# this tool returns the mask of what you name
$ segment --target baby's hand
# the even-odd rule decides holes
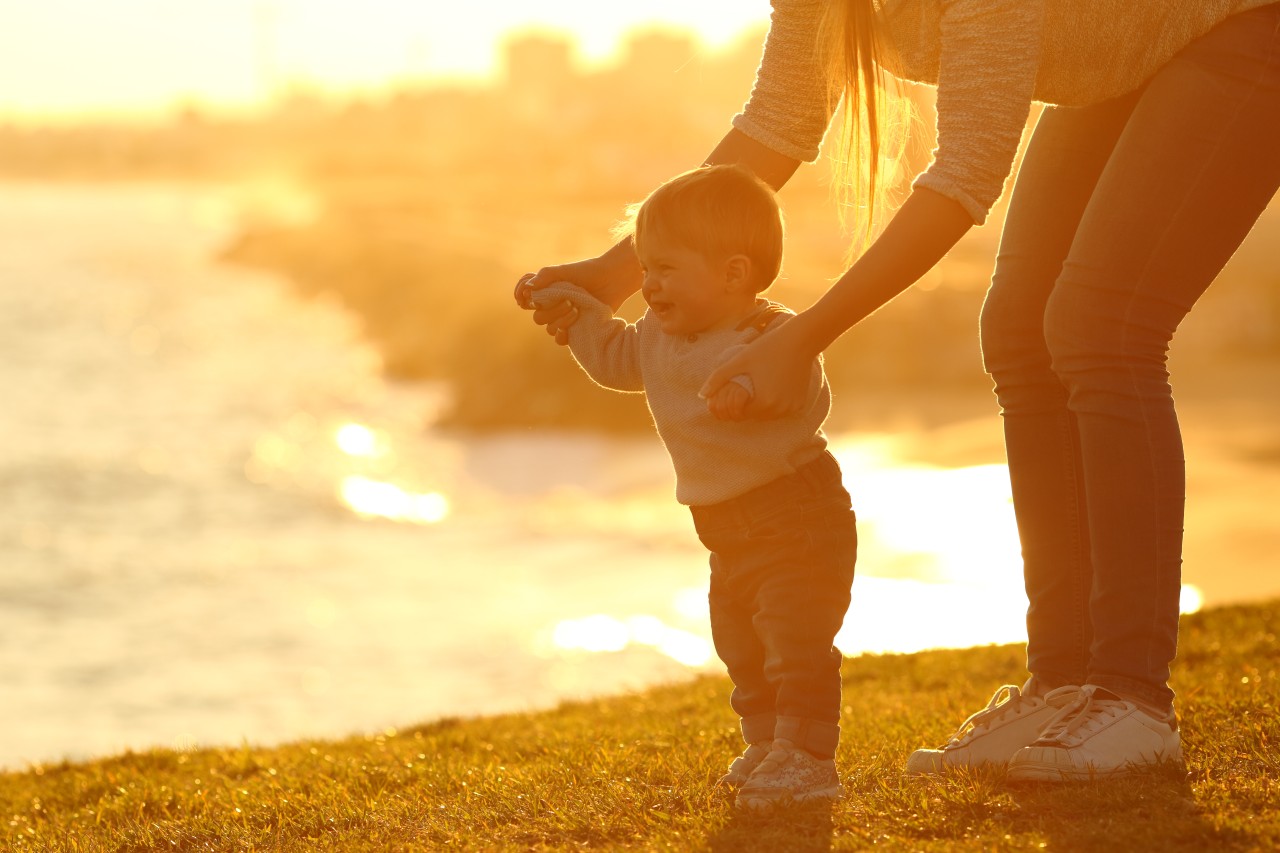
[[[707,399],[708,409],[712,416],[720,420],[740,420],[746,408],[752,397],[752,393],[748,387],[750,378],[744,375],[729,380]]]
[[[532,311],[532,319],[535,324],[546,327],[548,333],[553,334],[557,343],[563,345],[568,344],[568,330],[578,319],[579,309],[571,299],[558,297],[539,288],[533,288],[528,284],[534,275],[530,273],[522,277],[517,283],[514,296],[517,304],[522,309]],[[556,327],[552,322],[561,324]]]
[[[535,276],[535,273],[526,273],[518,280],[514,290],[514,297],[517,305],[523,310],[535,310],[535,305],[532,296],[533,290],[529,283]]]

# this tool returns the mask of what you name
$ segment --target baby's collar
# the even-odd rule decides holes
[[[752,328],[758,333],[762,333],[777,319],[781,316],[792,314],[790,310],[778,303],[765,299],[759,299],[756,308],[741,321],[736,328],[737,331],[745,331]]]

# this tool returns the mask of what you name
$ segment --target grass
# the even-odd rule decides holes
[[[850,659],[844,665],[844,735],[838,759],[848,795],[833,807],[790,809],[759,817],[738,815],[712,782],[739,747],[724,679],[712,678],[530,714],[438,722],[399,731],[342,740],[181,752],[161,750],[0,775],[0,847],[17,851],[227,851],[540,850],[607,849],[740,851],[1049,849],[1054,850],[1264,850],[1280,848],[1280,648],[1280,603],[1215,609],[1185,618],[1174,686],[1179,693],[1186,766],[1121,780],[1064,786],[1009,786],[997,772],[922,779],[902,776],[902,761],[915,746],[939,742],[1000,683],[1018,678],[1024,650],[1011,646]]]

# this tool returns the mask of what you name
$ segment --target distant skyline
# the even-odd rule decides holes
[[[0,120],[58,120],[90,115],[159,113],[187,101],[232,108],[258,106],[281,88],[296,85],[343,90],[370,90],[403,80],[486,79],[493,75],[496,52],[507,33],[536,29],[561,32],[576,40],[584,66],[606,63],[627,29],[663,25],[692,31],[713,47],[721,47],[749,29],[767,24],[769,0],[741,0],[732,4],[661,0],[632,4],[553,0],[488,0],[478,3],[417,0],[195,0],[43,0],[39,3],[0,0]]]

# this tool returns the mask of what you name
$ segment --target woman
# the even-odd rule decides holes
[[[831,115],[827,68],[846,101],[846,162],[872,186],[880,163],[878,70],[937,86],[938,144],[933,161],[877,239],[816,304],[712,373],[704,390],[710,393],[735,374],[750,374],[756,395],[731,417],[761,418],[793,409],[812,357],[926,273],[994,205],[1010,170],[1032,100],[1049,103],[1030,141],[1014,188],[981,324],[984,362],[1000,402],[1028,593],[1028,683],[1004,687],[942,747],[914,752],[907,764],[913,773],[984,764],[1008,764],[1010,779],[1063,780],[1115,774],[1181,757],[1168,670],[1176,645],[1185,482],[1181,443],[1164,357],[1175,329],[1236,249],[1280,185],[1280,5],[1273,0],[882,0],[775,0],[770,33],[750,100],[707,162],[740,162],[777,187],[803,162],[813,160]],[[543,269],[516,289],[568,279],[617,304],[638,288],[643,277],[629,244],[621,243],[597,259]],[[534,314],[557,337],[575,318],[558,305]]]

